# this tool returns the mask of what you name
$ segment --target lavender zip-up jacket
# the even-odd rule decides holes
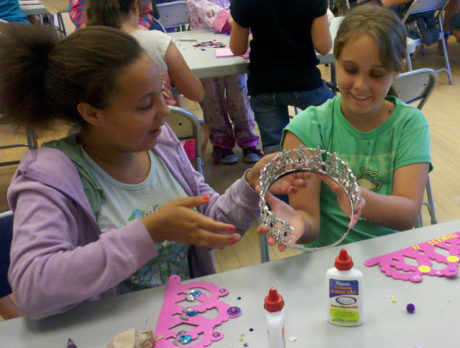
[[[154,243],[141,220],[132,221],[122,228],[101,233],[75,166],[65,154],[49,147],[29,151],[24,155],[8,190],[8,202],[14,213],[14,226],[9,275],[15,298],[27,317],[38,319],[62,312],[82,302],[116,294],[115,286],[157,255]],[[249,186],[244,177],[236,181],[224,194],[220,195],[204,182],[203,176],[193,169],[180,143],[170,128],[165,125],[154,149],[189,196],[212,195],[208,203],[198,209],[204,214],[216,220],[234,224],[238,233],[244,233],[259,213],[257,193]],[[191,276],[196,277],[216,272],[209,251],[204,248],[192,247],[189,257]]]

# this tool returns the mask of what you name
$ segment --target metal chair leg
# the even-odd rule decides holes
[[[444,38],[444,34],[441,40],[441,44],[442,46],[445,63],[446,69],[447,75],[448,73],[449,83],[451,85],[453,85],[453,82],[451,70],[449,61],[448,56],[446,44]]]
[[[262,263],[270,261],[270,257],[267,239],[267,235],[265,235],[259,237],[259,244],[260,248],[261,260]]]
[[[413,70],[411,61],[411,57],[409,53],[407,55],[407,63],[408,71],[412,71]]]

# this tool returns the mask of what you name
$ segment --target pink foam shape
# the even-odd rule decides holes
[[[379,265],[381,270],[388,276],[398,280],[408,280],[412,282],[422,282],[423,275],[443,277],[455,277],[458,273],[458,266],[459,262],[451,262],[447,260],[447,256],[436,252],[436,246],[449,251],[449,256],[455,256],[460,257],[460,232],[456,232],[442,237],[431,240],[403,249],[390,253],[366,260],[364,264],[368,267]],[[433,264],[431,260],[447,265],[442,269],[434,269]],[[413,258],[417,261],[417,265],[410,265],[405,262],[405,257]],[[430,272],[421,272],[419,266],[426,266],[430,267]]]
[[[230,48],[226,47],[228,48],[216,48],[216,58],[232,57],[235,56],[232,52]]]
[[[185,344],[189,348],[200,348],[209,346],[212,342],[222,339],[223,334],[213,329],[232,317],[226,312],[231,306],[219,300],[219,297],[226,296],[228,291],[208,282],[193,282],[181,284],[181,279],[178,275],[173,275],[169,278],[163,304],[160,314],[155,332],[155,336],[161,336],[164,338],[156,343],[155,347],[164,348],[177,347],[172,339],[177,339],[178,331],[172,329],[182,324],[192,325],[196,326],[185,333],[191,336],[192,340],[189,344]],[[191,289],[196,290],[206,289],[209,292],[210,296],[203,291],[195,299],[200,304],[193,304],[190,306],[191,310],[199,312],[194,316],[187,316],[188,320],[181,319],[185,306],[178,304],[186,300],[186,292]],[[203,313],[211,309],[216,309],[218,313],[215,318],[206,318],[199,313]],[[192,342],[197,339],[202,335],[197,343]]]

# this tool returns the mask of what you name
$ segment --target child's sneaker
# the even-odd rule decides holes
[[[247,147],[249,148],[244,148],[243,151],[244,156],[243,157],[243,161],[247,163],[254,163],[260,160],[263,156],[262,152],[258,149],[255,147]]]
[[[226,164],[234,164],[238,162],[238,157],[233,153],[232,149],[226,149],[215,146],[214,145],[212,157],[213,155],[213,164],[215,165],[219,163]]]

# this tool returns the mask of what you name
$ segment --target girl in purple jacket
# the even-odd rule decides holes
[[[265,157],[251,168],[221,196],[205,183],[201,174],[194,170],[178,140],[165,121],[169,111],[161,95],[159,69],[133,37],[110,27],[91,27],[80,30],[61,40],[53,29],[40,26],[15,27],[1,35],[0,51],[9,53],[0,55],[0,101],[3,116],[11,122],[36,129],[49,126],[55,121],[80,122],[80,133],[45,144],[42,148],[29,151],[25,154],[8,190],[8,201],[15,214],[9,280],[20,307],[29,318],[40,318],[64,311],[79,303],[120,292],[162,285],[173,272],[186,279],[215,272],[209,248],[221,248],[236,243],[259,213],[258,196],[255,190],[261,169],[269,158]],[[305,185],[305,179],[278,182],[276,192],[286,193]]]

